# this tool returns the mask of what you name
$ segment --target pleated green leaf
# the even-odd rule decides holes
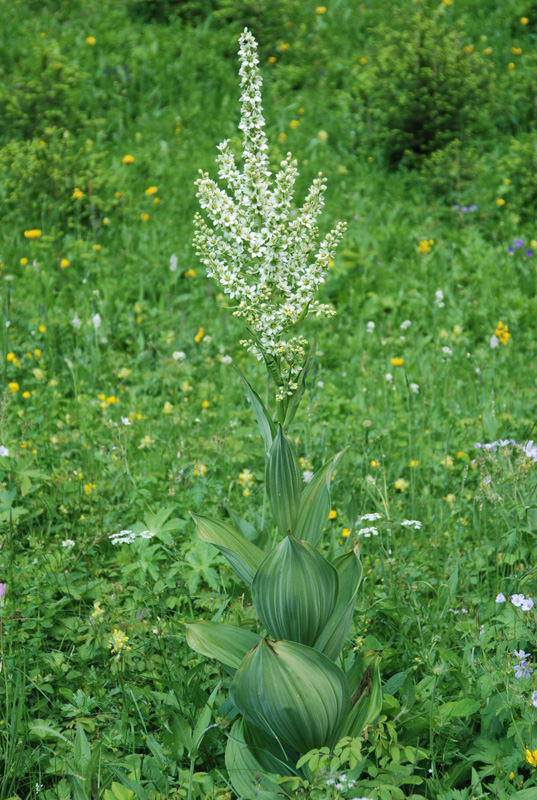
[[[229,734],[225,756],[225,762],[231,783],[239,798],[243,798],[247,800],[280,800],[285,794],[277,782],[279,777],[279,767],[272,773],[265,771],[244,740],[243,720],[239,719],[234,724]]]
[[[243,733],[244,739],[252,754],[264,770],[272,773],[276,772],[281,775],[305,775],[303,771],[296,769],[296,764],[299,758],[299,753],[278,740],[273,736],[250,722],[243,720]]]
[[[216,659],[232,669],[238,669],[246,654],[259,642],[260,636],[252,631],[224,623],[207,621],[201,621],[193,623],[186,623],[186,635],[189,646],[197,652],[208,657]]]
[[[255,609],[262,623],[273,638],[289,640],[312,646],[318,638],[334,611],[338,594],[338,574],[335,568],[312,546],[289,535],[284,538],[266,557],[260,566],[252,583],[252,597]]]
[[[362,565],[355,553],[352,551],[339,557],[332,563],[338,575],[338,591],[336,605],[330,617],[313,646],[332,660],[336,660],[343,647],[352,621],[355,604],[356,596],[362,577]]]
[[[359,736],[366,725],[372,724],[381,712],[382,704],[382,688],[380,676],[380,667],[381,653],[372,652],[365,655],[363,659],[364,672],[361,681],[353,698],[353,707],[344,723],[343,734],[353,737]]]
[[[239,576],[250,586],[254,576],[265,555],[263,551],[248,540],[228,523],[221,520],[190,512],[197,526],[197,533],[200,539],[214,545],[222,553]]]
[[[301,497],[301,473],[299,463],[294,446],[290,439],[284,434],[282,426],[278,424],[278,430],[270,449],[266,473],[266,482],[267,492],[274,517],[280,531],[284,536],[288,531],[295,532]]]
[[[323,530],[328,521],[330,509],[330,482],[333,471],[347,448],[345,448],[324,464],[311,481],[304,489],[301,496],[296,528],[294,535],[299,539],[307,541],[314,546],[318,544]]]
[[[241,372],[235,368],[243,382],[250,401],[251,405],[256,417],[259,429],[263,439],[265,447],[265,453],[269,453],[274,438],[276,434],[276,426],[259,396],[255,391]]]
[[[312,749],[334,745],[337,741],[350,708],[350,695],[347,680],[341,669],[324,655],[309,647],[295,642],[283,641],[272,642],[262,638],[258,645],[248,653],[236,673],[230,688],[231,700],[245,719],[302,755]]]

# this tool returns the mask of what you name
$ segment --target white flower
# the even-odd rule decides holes
[[[171,255],[170,260],[170,271],[174,272],[177,271],[178,260],[176,255],[175,253]]]
[[[407,319],[401,323],[400,327],[402,330],[406,330],[412,324],[410,320]]]
[[[532,693],[532,697],[531,701],[533,706],[536,708],[537,708],[537,691],[533,691]]]
[[[442,349],[443,354],[444,354],[449,357],[452,355],[452,351],[450,347],[446,346],[445,345]]]
[[[131,425],[131,422],[128,417],[121,416],[121,420],[122,424],[126,426]]]
[[[490,346],[492,349],[496,348],[499,344],[499,340],[497,336],[494,334],[493,334],[490,339]]]
[[[221,359],[221,363],[227,365],[231,364],[233,359],[232,358],[231,356],[227,355],[223,355]]]
[[[378,530],[376,527],[372,526],[370,527],[364,528],[357,531],[357,535],[362,535],[368,538],[372,535],[378,535]]]
[[[438,289],[435,293],[435,300],[436,304],[439,308],[443,308],[445,304],[444,303],[444,295],[442,290]]]
[[[523,650],[518,651],[514,649],[514,654],[517,659],[522,660],[530,658],[530,654],[526,654]]]
[[[369,321],[367,324],[367,331],[368,333],[372,333],[373,332],[375,328],[375,324],[373,321]]]
[[[410,383],[410,389],[413,393],[417,394],[419,391],[419,385],[415,383]]]
[[[186,354],[182,351],[174,351],[172,357],[175,361],[181,361],[185,359],[186,358]]]
[[[534,606],[535,605],[535,601],[531,598],[524,598],[520,606],[523,611],[527,611],[531,610]]]
[[[405,527],[412,527],[417,530],[419,530],[422,526],[422,525],[421,521],[413,520],[405,520],[401,522],[401,525]]]
[[[368,521],[374,521],[382,518],[381,514],[377,512],[373,512],[375,513],[364,514],[366,515],[361,516],[359,522]]]
[[[497,604],[501,604],[506,602],[506,599],[503,593],[499,593],[496,597],[495,603],[496,602]]]
[[[525,598],[523,594],[513,594],[510,599],[511,599],[511,603],[516,607],[521,607],[523,602]]]
[[[79,318],[77,313],[75,312],[74,316],[72,320],[72,324],[75,328],[76,329],[80,329],[82,322]]]
[[[339,222],[317,247],[318,231],[315,222],[323,206],[325,185],[320,174],[313,182],[302,207],[297,211],[292,209],[294,185],[298,176],[297,163],[289,152],[280,164],[281,170],[273,177],[269,167],[268,147],[261,101],[262,78],[258,66],[257,45],[251,33],[246,28],[240,38],[241,118],[239,128],[243,133],[242,172],[238,169],[228,141],[221,142],[218,149],[219,178],[227,184],[227,192],[204,172],[196,182],[200,206],[209,219],[209,225],[199,213],[195,218],[196,233],[194,243],[209,276],[215,278],[229,297],[234,300],[234,312],[256,336],[245,339],[242,344],[260,359],[262,351],[274,357],[283,372],[283,395],[303,366],[306,342],[300,335],[287,338],[291,328],[306,314],[329,315],[335,312],[313,298],[328,270],[346,226]]]
[[[393,375],[392,377],[391,373],[386,373],[385,378],[388,381],[392,381],[393,379]]]
[[[96,330],[100,327],[102,323],[102,319],[99,313],[97,313],[92,316],[92,323],[94,327]]]
[[[525,455],[533,460],[533,464],[537,462],[537,444],[534,444],[533,440],[529,440],[523,447],[523,451]]]
[[[70,539],[65,539],[67,540],[62,541],[62,547],[67,548],[71,548],[75,546],[75,542],[74,541]]]
[[[109,535],[109,538],[113,545],[123,544],[125,543],[129,544],[135,541],[136,535],[133,531],[129,530],[123,530],[118,533]]]
[[[305,470],[303,473],[303,481],[306,483],[310,483],[314,477],[314,473],[310,470]]]
[[[2,445],[1,447],[0,445],[0,457],[9,457],[9,452],[8,448]]]

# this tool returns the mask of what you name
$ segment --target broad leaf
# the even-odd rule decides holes
[[[284,433],[280,424],[277,433],[270,450],[266,474],[266,484],[267,492],[275,520],[281,532],[284,536],[290,531],[295,532],[301,497],[301,473],[299,463],[293,443]]]
[[[257,420],[258,426],[264,442],[265,448],[265,452],[268,454],[272,445],[273,440],[276,434],[276,427],[270,415],[259,396],[251,386],[243,374],[236,368],[235,369],[243,382]]]
[[[186,623],[186,635],[189,646],[197,652],[210,658],[215,658],[223,664],[233,669],[238,669],[246,654],[259,642],[260,636],[249,630],[223,623],[206,621],[191,623]]]
[[[311,646],[315,643],[334,610],[338,593],[338,572],[317,550],[307,543],[298,541],[291,535],[285,537],[266,557],[257,571],[252,584],[252,597],[255,609],[262,623],[273,638],[289,640]]]
[[[263,551],[248,540],[228,523],[217,519],[189,512],[197,525],[197,533],[200,539],[214,545],[222,553],[239,576],[250,586],[254,576],[265,555]]]
[[[382,688],[379,668],[381,657],[380,653],[371,653],[364,657],[363,662],[365,669],[361,682],[353,698],[353,707],[343,726],[343,734],[353,737],[359,737],[365,726],[373,723],[380,713],[382,706]]]
[[[307,541],[315,547],[318,543],[329,517],[330,507],[330,482],[333,471],[348,448],[346,448],[334,456],[331,460],[325,463],[302,492],[296,528],[294,535],[299,539]]]
[[[337,558],[333,563],[339,579],[339,585],[337,599],[334,610],[313,646],[335,662],[343,647],[353,618],[356,596],[361,580],[363,571],[361,563],[355,553],[352,551]]]
[[[279,772],[271,773],[265,772],[245,742],[243,728],[243,720],[239,719],[234,724],[229,734],[225,756],[225,762],[231,783],[238,797],[248,800],[280,800],[285,794],[278,784]]]
[[[350,696],[347,680],[342,670],[328,658],[310,647],[294,642],[261,639],[257,647],[248,653],[235,675],[230,688],[230,698],[246,720],[302,755],[312,749],[335,745],[341,733],[343,723],[347,717],[350,707]]]

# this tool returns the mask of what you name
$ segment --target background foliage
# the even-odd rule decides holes
[[[2,5],[1,14],[0,157],[2,204],[0,283],[1,333],[0,462],[0,582],[8,584],[1,609],[0,798],[222,798],[231,796],[223,754],[234,715],[224,702],[230,677],[187,647],[183,622],[206,618],[253,626],[251,601],[218,553],[196,538],[188,511],[244,517],[258,543],[272,538],[254,418],[229,360],[264,394],[263,369],[237,344],[243,332],[197,263],[191,246],[197,169],[212,171],[216,145],[226,137],[238,146],[237,35],[248,24],[260,44],[270,156],[274,168],[290,149],[298,159],[304,188],[322,168],[328,183],[325,231],[344,218],[350,229],[320,299],[337,309],[337,317],[304,328],[319,350],[292,434],[304,471],[318,469],[332,452],[350,446],[332,481],[333,518],[324,536],[328,556],[356,544],[365,570],[345,657],[358,660],[371,650],[382,650],[383,708],[379,722],[362,738],[310,757],[312,784],[293,787],[311,798],[534,798],[535,770],[524,751],[537,749],[535,677],[517,678],[515,649],[536,658],[535,610],[523,611],[507,599],[515,593],[535,596],[536,466],[516,448],[476,452],[474,444],[510,438],[522,443],[535,438],[536,194],[535,188],[536,4],[465,0],[391,3],[311,2],[120,0],[114,3],[23,1]],[[376,512],[378,535],[360,535],[359,516]],[[126,530],[155,534],[116,546],[108,536]],[[489,344],[500,319],[511,335],[506,344]]]

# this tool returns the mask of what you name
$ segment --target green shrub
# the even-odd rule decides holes
[[[380,146],[389,165],[394,166],[402,162],[410,166],[420,165],[425,159],[457,138],[463,142],[480,124],[480,108],[486,104],[489,91],[488,68],[485,58],[474,51],[473,45],[466,43],[463,26],[447,24],[443,10],[431,17],[421,10],[410,18],[405,18],[402,13],[395,15],[392,26],[383,25],[376,29],[369,58],[363,57],[354,70],[354,110],[358,119],[357,132],[369,145],[372,140]]]

